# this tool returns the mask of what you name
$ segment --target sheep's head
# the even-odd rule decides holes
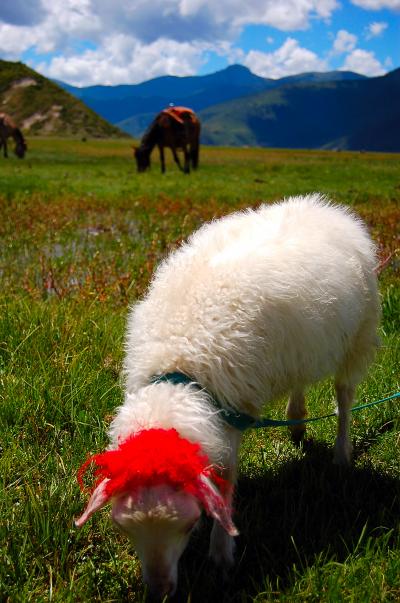
[[[108,502],[112,501],[112,519],[119,529],[131,538],[142,563],[143,577],[153,591],[160,595],[172,594],[176,588],[178,562],[188,542],[190,535],[200,516],[203,509],[221,524],[230,535],[236,535],[237,531],[232,522],[229,500],[229,485],[210,464],[207,456],[202,453],[200,446],[180,437],[176,430],[150,429],[131,436],[116,449],[92,457],[79,469],[78,480],[83,488],[82,477],[91,461],[97,464],[96,476],[98,480],[83,515],[75,522],[77,526],[83,525],[95,511],[101,508]]]

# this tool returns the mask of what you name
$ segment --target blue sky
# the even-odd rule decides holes
[[[307,71],[350,70],[370,76],[379,76],[400,66],[400,0],[245,0],[95,0],[3,0],[0,4],[0,58],[7,60],[21,60],[44,75],[77,85],[137,83],[162,75],[193,75],[210,73],[233,63],[241,63],[263,77],[277,78]]]

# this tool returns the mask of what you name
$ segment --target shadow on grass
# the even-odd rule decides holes
[[[398,480],[386,476],[371,468],[340,468],[332,465],[332,449],[320,443],[307,443],[307,453],[302,459],[289,462],[276,474],[268,473],[262,478],[241,478],[237,490],[235,519],[241,534],[237,539],[236,564],[228,581],[223,582],[222,577],[207,559],[208,537],[210,525],[204,526],[193,538],[191,545],[181,561],[180,586],[174,601],[209,602],[230,602],[249,601],[261,591],[267,577],[271,584],[279,584],[279,591],[289,588],[295,579],[292,571],[295,564],[299,571],[313,564],[316,558],[343,562],[356,547],[365,526],[364,537],[378,536],[397,526],[400,512],[400,484]]]

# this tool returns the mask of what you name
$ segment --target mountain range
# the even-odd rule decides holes
[[[171,104],[189,106],[197,112],[202,122],[202,143],[214,145],[240,145],[297,148],[313,148],[388,151],[400,151],[400,69],[383,76],[370,78],[351,72],[304,73],[275,80],[259,77],[242,65],[233,65],[223,70],[206,76],[178,77],[168,76],[156,78],[140,84],[119,86],[94,86],[80,89],[60,84],[86,103],[91,108],[120,128],[135,137],[140,137],[158,111]]]
[[[350,72],[304,73],[275,80],[259,77],[243,66],[235,65],[210,75],[185,77],[165,76],[134,85],[76,87],[60,82],[50,81],[22,64],[0,61],[0,110],[7,111],[13,115],[28,134],[44,134],[102,136],[116,136],[131,135],[139,138],[156,114],[170,104],[190,106],[197,112],[202,122],[202,144],[237,145],[294,148],[367,150],[400,152],[400,68],[380,77],[369,78]]]
[[[221,71],[203,76],[191,76],[187,77],[165,76],[134,85],[75,87],[61,82],[57,82],[64,88],[106,119],[136,137],[141,135],[156,113],[170,104],[188,106],[199,112],[206,108],[235,99],[249,97],[255,94],[272,90],[284,86],[302,83],[320,83],[328,81],[357,80],[366,78],[355,73],[338,71],[323,73],[305,73],[275,80],[261,77],[254,74],[246,67],[239,65],[232,65]]]

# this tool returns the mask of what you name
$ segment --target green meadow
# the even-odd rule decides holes
[[[205,221],[237,209],[274,201],[290,195],[319,191],[351,207],[366,221],[383,261],[392,254],[379,276],[383,312],[380,333],[382,343],[376,361],[358,390],[358,403],[370,402],[400,391],[400,251],[400,155],[363,153],[225,148],[201,148],[200,170],[186,177],[170,161],[162,177],[156,152],[150,173],[136,174],[129,141],[31,139],[25,160],[0,158],[0,560],[0,600],[8,602],[140,602],[149,600],[132,546],[113,529],[106,508],[78,531],[72,519],[80,514],[86,499],[76,483],[76,471],[90,453],[100,452],[107,444],[107,429],[115,409],[122,401],[120,374],[127,307],[143,295],[157,262]],[[353,414],[352,435],[355,450],[353,467],[344,470],[331,465],[336,420],[330,419],[310,424],[303,446],[295,449],[285,428],[247,432],[242,449],[234,518],[241,534],[237,539],[236,566],[226,581],[207,559],[210,521],[206,517],[181,560],[177,602],[383,602],[400,600],[400,402],[399,398]],[[330,381],[309,390],[308,406],[311,417],[334,410],[334,397]],[[284,403],[266,411],[271,418],[284,418]]]

